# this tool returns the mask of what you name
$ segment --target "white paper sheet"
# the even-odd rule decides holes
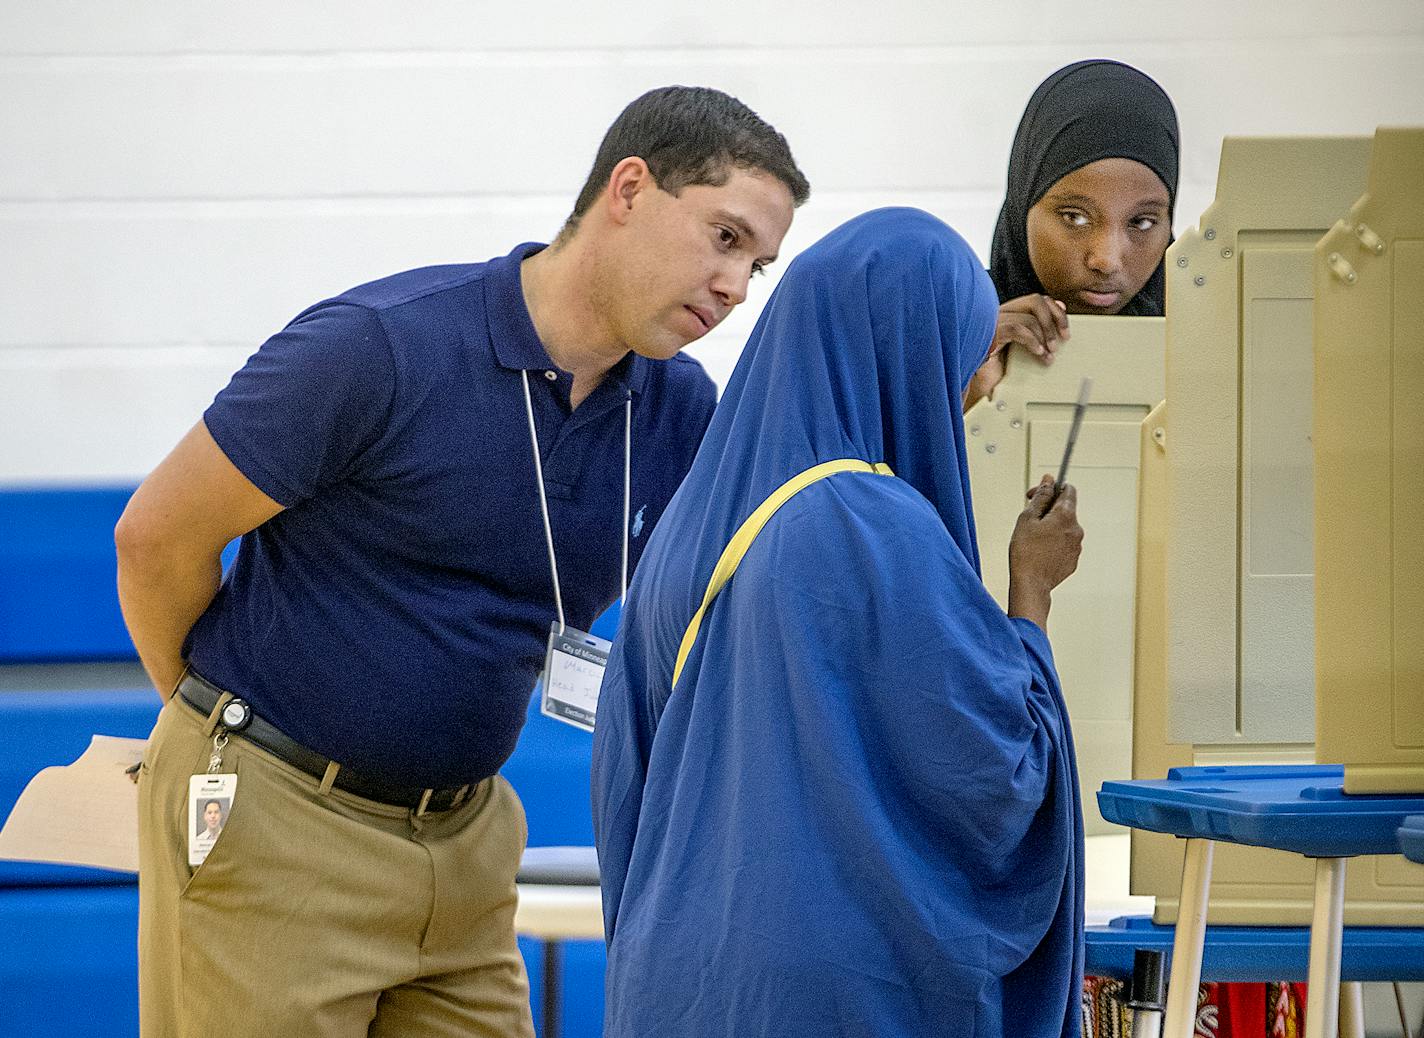
[[[46,768],[37,774],[25,788],[0,833],[0,858],[81,865],[133,872],[138,871],[137,786],[125,771],[140,761],[147,740],[94,735],[84,754],[71,765]]]

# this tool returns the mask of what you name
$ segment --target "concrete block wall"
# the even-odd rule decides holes
[[[0,482],[133,481],[152,468],[255,346],[313,300],[408,266],[487,259],[521,240],[547,239],[561,224],[609,121],[639,91],[671,82],[714,85],[740,96],[786,133],[815,190],[786,241],[787,258],[846,217],[881,204],[914,204],[937,212],[986,253],[1014,128],[1031,89],[1052,69],[1085,56],[1117,56],[1157,76],[1179,106],[1185,147],[1178,226],[1190,225],[1212,196],[1220,138],[1227,133],[1369,133],[1379,123],[1424,122],[1424,4],[1400,1],[1155,4],[1110,0],[1089,7],[1042,0],[989,6],[906,0],[837,6],[806,0],[692,6],[635,0],[611,6],[558,0],[522,5],[437,0],[414,7],[360,0],[334,7],[264,0],[230,6],[205,0],[61,0],[0,5]],[[734,318],[692,350],[723,383],[776,275],[771,275]]]

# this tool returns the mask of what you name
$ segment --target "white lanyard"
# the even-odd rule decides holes
[[[521,375],[543,523],[548,551],[559,629],[562,635],[566,627],[554,545],[542,471],[542,466],[527,372],[521,368]],[[622,562],[620,603],[626,594],[628,577],[631,461],[631,390],[625,401],[625,412]]]

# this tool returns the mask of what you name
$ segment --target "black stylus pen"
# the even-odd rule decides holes
[[[1092,378],[1084,377],[1081,381],[1079,395],[1075,407],[1063,455],[1049,508],[1053,505],[1065,482],[1069,464],[1080,429],[1092,388]]]

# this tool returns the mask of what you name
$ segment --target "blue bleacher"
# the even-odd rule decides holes
[[[133,487],[79,488],[22,487],[0,491],[0,663],[60,663],[132,660],[135,654],[122,620],[115,589],[113,530]]]
[[[136,662],[117,604],[112,531],[132,488],[15,488],[0,490],[0,673],[22,675],[0,687],[0,820],[7,816],[22,788],[42,767],[73,762],[85,750],[93,733],[142,738],[151,728],[161,701],[150,688],[52,688],[72,664]],[[128,873],[0,861],[0,1034],[52,1038],[92,1034],[119,1037],[137,1035],[136,878]],[[519,747],[503,771],[526,805],[531,845],[592,844],[589,784],[591,736],[540,714],[536,695]],[[566,942],[563,952],[562,1036],[592,1038],[601,1033],[605,955],[602,941]],[[538,942],[522,940],[537,1025],[541,1001],[542,953]],[[594,624],[594,632],[610,638],[617,622],[616,607]],[[45,675],[35,688],[22,687],[26,676]]]

